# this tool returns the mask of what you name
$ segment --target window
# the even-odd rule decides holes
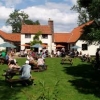
[[[86,44],[82,44],[82,50],[88,50],[88,45]]]
[[[25,38],[31,38],[31,35],[29,34],[25,34]]]
[[[46,34],[42,34],[42,38],[44,39],[48,39],[48,35]]]

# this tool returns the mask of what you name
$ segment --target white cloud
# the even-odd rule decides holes
[[[71,0],[71,1],[74,6],[77,2],[77,0]]]
[[[47,24],[48,23],[48,19],[51,18],[54,22],[54,28],[55,32],[64,32],[62,31],[66,32],[70,31],[77,26],[77,22],[78,14],[75,12],[70,10],[72,5],[70,5],[67,3],[56,3],[46,2],[46,4],[44,5],[32,6],[24,9],[20,9],[29,15],[29,18],[33,20],[34,21],[39,20],[41,25],[43,24]],[[9,18],[9,14],[13,12],[14,10],[14,8],[9,8],[2,6],[0,6],[0,22],[4,21],[4,22]],[[0,29],[7,31],[5,32],[10,32],[11,30],[11,28],[6,26],[2,25],[2,28]],[[8,1],[6,3],[8,2],[9,5],[11,1],[13,4],[13,2],[17,4],[21,2],[20,0],[2,0],[4,1]],[[72,4],[74,4],[76,0],[72,0],[70,1],[74,3]],[[1,25],[3,23],[0,23],[0,27]]]
[[[44,5],[37,6],[29,7],[25,9],[22,10],[29,15],[30,19],[34,20],[32,21],[37,20],[38,20],[43,23],[40,24],[44,24],[48,22],[46,21],[50,18],[54,21],[55,31],[59,31],[61,30],[62,31],[71,31],[73,27],[74,28],[77,24],[77,18],[78,14],[70,10],[70,6],[69,6],[66,4],[61,4],[63,3],[58,4],[54,3],[47,3],[47,4],[43,6]],[[57,26],[58,27],[59,27],[60,29],[58,30]],[[61,28],[60,28],[60,27],[59,26],[61,26]],[[70,25],[70,29],[69,27]]]
[[[10,26],[2,26],[0,29],[1,30],[8,33],[11,33],[12,29],[12,27]]]
[[[0,9],[0,20],[7,20],[9,16],[9,14],[13,12],[14,10],[14,8],[7,8],[3,6],[1,6]]]

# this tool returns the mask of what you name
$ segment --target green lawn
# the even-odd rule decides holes
[[[73,65],[71,66],[68,64],[60,65],[61,58],[47,58],[46,61],[46,63],[48,66],[47,70],[43,72],[33,72],[32,70],[32,76],[33,76],[35,80],[34,81],[35,85],[30,86],[26,87],[20,86],[22,85],[17,85],[12,88],[10,88],[8,84],[4,81],[4,77],[2,76],[3,70],[7,68],[7,65],[0,65],[0,100],[100,100],[100,72],[98,71],[99,72],[94,71],[94,70],[90,64],[81,62],[78,58],[74,58]],[[19,65],[20,65],[24,64],[25,60],[25,59],[20,58],[18,59],[17,60]],[[47,97],[47,99],[44,99],[41,97]],[[40,96],[42,99],[39,99]]]

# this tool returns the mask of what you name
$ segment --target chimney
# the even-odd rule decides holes
[[[52,42],[54,42],[54,30],[53,19],[52,21],[49,17],[48,24],[50,26],[52,35]]]

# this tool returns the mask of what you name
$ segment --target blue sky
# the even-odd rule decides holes
[[[77,0],[0,0],[0,29],[6,32],[11,32],[11,26],[6,26],[5,21],[9,18],[9,14],[13,12],[15,10],[13,9],[18,9],[22,11],[23,11],[29,15],[29,19],[34,20],[32,21],[38,20],[39,20],[39,21],[41,25],[48,24],[48,20],[49,18],[53,20],[54,22],[54,31],[57,32],[70,32],[73,28],[77,27],[77,25],[78,13],[71,10],[70,10],[73,5],[75,5]]]

